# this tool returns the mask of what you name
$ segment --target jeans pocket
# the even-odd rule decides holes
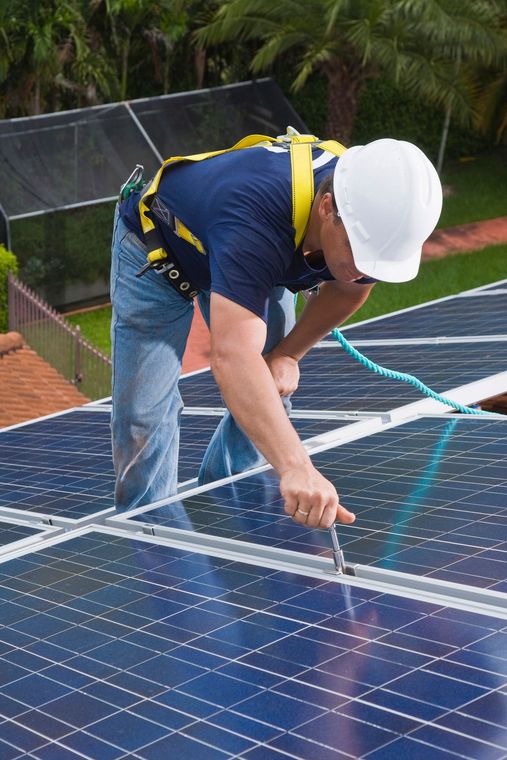
[[[141,249],[145,255],[149,251],[145,243],[141,241],[138,237],[134,232],[130,230],[126,230],[125,233],[120,240],[120,244],[122,247],[136,250],[137,249]]]

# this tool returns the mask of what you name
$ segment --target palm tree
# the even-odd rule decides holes
[[[476,125],[479,130],[486,133],[493,133],[496,142],[499,143],[507,132],[507,65],[489,80],[484,88],[482,88],[477,98],[476,119]]]
[[[472,87],[475,99],[475,126],[479,131],[492,135],[498,144],[507,132],[507,13],[505,13],[502,22],[503,39],[504,43],[502,59],[499,64],[487,70],[474,71],[474,86]]]
[[[392,81],[424,99],[445,108],[451,106],[462,119],[470,118],[471,107],[461,72],[456,72],[456,60],[462,59],[464,68],[475,62],[488,63],[497,55],[501,46],[500,21],[502,12],[496,0],[276,0],[225,0],[211,22],[196,33],[197,44],[207,45],[230,41],[256,40],[259,45],[250,65],[254,73],[267,70],[277,58],[292,55],[296,63],[292,87],[297,91],[313,71],[319,71],[327,80],[327,104],[328,110],[327,135],[346,143],[350,141],[359,95],[366,81],[382,74]]]

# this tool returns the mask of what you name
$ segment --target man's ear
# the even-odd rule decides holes
[[[332,195],[328,192],[323,194],[320,198],[318,207],[319,211],[319,217],[323,222],[327,217],[335,215],[335,211],[333,203]]]

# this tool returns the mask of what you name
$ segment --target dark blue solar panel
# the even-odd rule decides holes
[[[198,407],[217,408],[225,406],[224,402],[217,385],[210,370],[208,370],[195,375],[180,378],[179,387],[185,406],[190,407]]]
[[[0,507],[4,507],[73,519],[78,519],[112,507],[114,482],[110,441],[110,415],[106,412],[77,411],[38,421],[0,433]]]
[[[301,375],[299,388],[293,397],[293,410],[355,410],[381,412],[425,398],[419,391],[405,383],[384,378],[365,368],[347,354],[337,345],[312,349],[300,363]],[[507,342],[485,342],[479,343],[444,345],[377,346],[365,348],[363,352],[372,360],[388,368],[416,375],[428,386],[441,393],[455,387],[481,379],[505,370],[507,363]],[[218,406],[222,404],[216,385],[210,373],[203,373],[181,381],[180,387],[186,406]]]
[[[350,561],[503,591],[507,589],[507,423],[502,421],[455,418],[444,419],[422,419],[371,436],[341,447],[339,458],[328,451],[315,457],[317,466],[340,487],[345,502],[358,516],[357,527],[343,529],[346,558]]]
[[[180,440],[179,482],[183,482],[197,476],[201,462],[209,442],[220,420],[219,416],[193,415],[182,415],[182,422]],[[351,423],[352,421],[336,420],[296,419],[292,422],[300,437],[305,440],[342,427]]]
[[[335,484],[343,503],[357,514],[356,525],[339,528],[347,562],[372,565],[506,591],[507,568],[507,422],[453,417],[422,419],[366,437],[314,455],[312,459],[319,470]],[[330,538],[326,531],[311,530],[296,524],[284,515],[277,480],[271,473],[261,473],[131,517],[134,521],[199,532],[293,550],[319,554],[329,554]]]
[[[507,671],[505,621],[329,582],[177,550],[147,542],[93,532],[0,565],[0,578],[5,600],[2,605],[0,696],[4,758],[28,755],[39,760],[75,757],[120,759],[130,755],[143,760],[158,758],[317,758],[324,760],[338,757],[441,758],[457,755],[472,760],[503,757],[507,748]]]
[[[12,551],[16,549],[16,543],[25,540],[29,538],[41,536],[49,532],[42,527],[38,526],[17,523],[6,518],[0,519],[0,553],[4,550]]]
[[[451,337],[470,336],[507,335],[506,315],[507,311],[507,291],[496,296],[480,296],[462,297],[458,296],[454,298],[382,318],[362,325],[352,325],[344,330],[345,336],[351,341],[370,339],[384,340],[407,338]],[[333,342],[332,335],[325,339]]]
[[[110,438],[110,413],[78,411],[54,417],[0,433],[0,506],[73,519],[85,517],[113,506],[114,480]],[[179,472],[179,482],[184,482],[197,476],[203,455],[220,418],[215,416],[183,415],[181,425]],[[296,420],[295,425],[300,435],[306,439],[349,423],[341,421],[315,420]]]

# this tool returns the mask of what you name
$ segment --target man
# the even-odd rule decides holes
[[[433,166],[419,149],[407,142],[387,139],[349,149],[340,158],[314,144],[311,153],[315,197],[307,211],[301,245],[295,244],[291,155],[284,145],[275,144],[228,152],[196,163],[182,162],[161,174],[150,216],[168,263],[163,274],[145,265],[150,233],[145,234],[140,220],[143,192],[134,192],[120,206],[115,219],[111,291],[113,306],[113,452],[116,474],[116,508],[123,511],[172,495],[176,492],[179,425],[182,403],[177,384],[194,309],[187,292],[199,289],[198,302],[211,331],[211,368],[230,412],[218,426],[201,466],[200,483],[218,479],[260,464],[263,455],[278,473],[285,512],[299,524],[328,529],[336,519],[349,524],[356,518],[339,501],[335,488],[314,467],[287,416],[290,394],[298,387],[298,363],[305,353],[334,327],[342,323],[364,303],[376,281],[401,282],[417,276],[422,244],[438,222],[442,201],[441,185]],[[319,287],[295,325],[293,292]]]

